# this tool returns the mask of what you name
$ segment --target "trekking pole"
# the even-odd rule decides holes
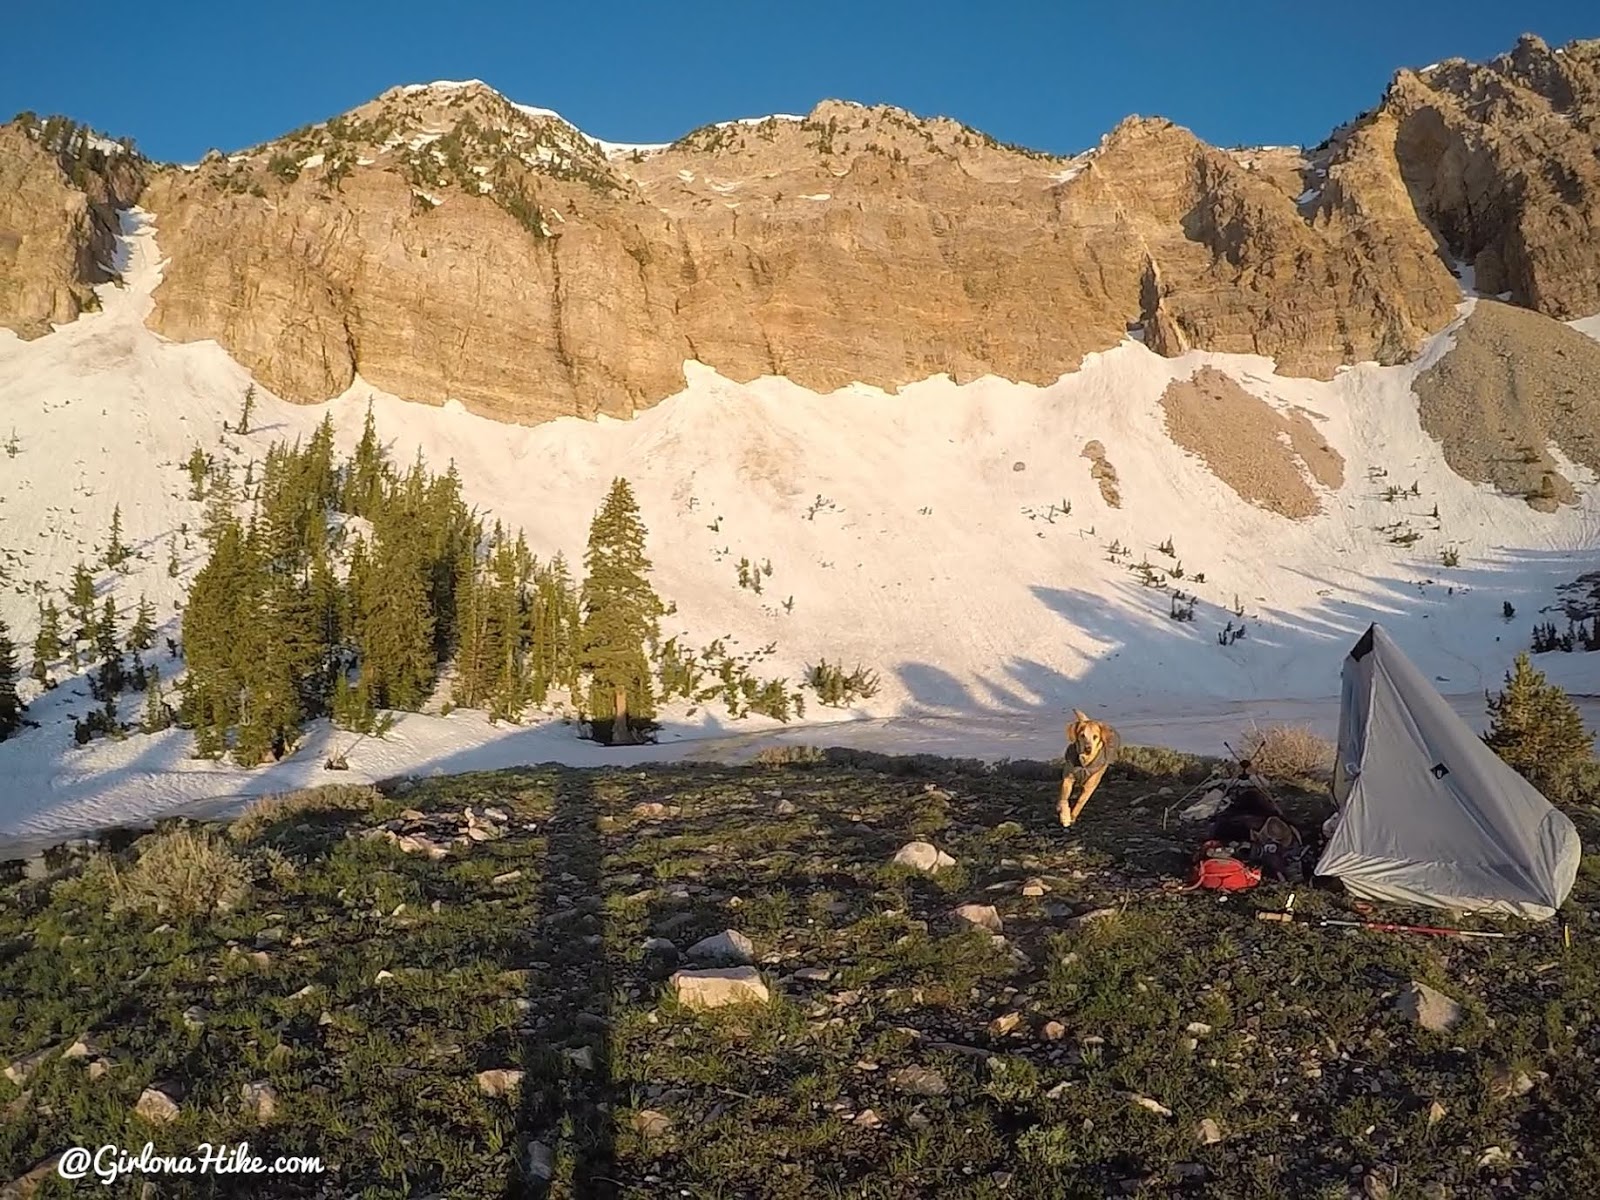
[[[1328,918],[1302,918],[1300,923],[1329,927],[1341,927],[1358,928],[1386,932],[1407,932],[1440,936],[1453,936],[1467,938],[1507,939],[1518,935],[1500,931],[1472,930],[1391,923],[1344,920]],[[1296,923],[1297,917],[1291,912],[1275,912],[1263,910],[1257,913],[1258,920],[1285,923]]]

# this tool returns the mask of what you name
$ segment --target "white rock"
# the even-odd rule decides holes
[[[1152,1098],[1132,1093],[1129,1098],[1135,1104],[1164,1118],[1171,1118],[1173,1114],[1172,1110]]]
[[[1429,1032],[1445,1032],[1452,1028],[1461,1018],[1463,1010],[1459,1002],[1421,982],[1413,981],[1401,992],[1396,1001],[1396,1008],[1404,1015]]]
[[[1071,918],[1069,923],[1074,926],[1081,927],[1090,925],[1100,921],[1116,917],[1118,913],[1117,909],[1109,907],[1100,907],[1088,911]]]
[[[910,1094],[926,1096],[938,1096],[948,1093],[948,1084],[939,1072],[930,1068],[914,1065],[891,1070],[887,1076],[889,1084],[898,1090]]]
[[[481,1092],[490,1096],[502,1096],[518,1088],[524,1076],[524,1071],[516,1069],[493,1069],[479,1072],[476,1077],[477,1084]]]
[[[19,1086],[41,1065],[58,1051],[59,1046],[50,1046],[16,1061],[7,1066],[4,1072],[6,1079]]]
[[[1196,1130],[1196,1138],[1201,1144],[1210,1145],[1223,1141],[1223,1135],[1219,1122],[1209,1117],[1201,1120],[1198,1124]]]
[[[893,863],[924,872],[933,873],[956,866],[956,860],[930,843],[922,841],[913,841],[905,844],[894,854]]]
[[[447,856],[448,849],[422,834],[401,836],[397,842],[399,849],[408,854],[417,853],[425,854],[430,860],[437,861]]]
[[[240,1090],[240,1096],[247,1110],[252,1113],[258,1122],[265,1123],[274,1119],[277,1109],[277,1092],[266,1080],[243,1083]]]
[[[692,1009],[712,1009],[737,1004],[769,1002],[770,993],[759,972],[751,965],[729,968],[693,970],[680,970],[672,975],[670,981],[674,993],[679,1002]]]
[[[162,1124],[169,1123],[178,1117],[180,1111],[178,1103],[166,1092],[157,1087],[149,1087],[142,1092],[134,1109],[135,1113],[146,1121],[153,1124]]]
[[[73,1059],[83,1058],[90,1059],[100,1056],[101,1051],[97,1043],[91,1036],[86,1034],[75,1039],[62,1053],[62,1058]]]
[[[952,910],[952,916],[969,927],[983,929],[996,934],[1003,932],[1003,923],[996,907],[971,904],[965,904]]]

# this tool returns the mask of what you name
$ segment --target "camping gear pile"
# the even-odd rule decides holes
[[[1212,822],[1190,886],[1218,886],[1207,879],[1230,878],[1236,890],[1250,872],[1205,865],[1219,858],[1232,858],[1266,878],[1286,879],[1297,865],[1305,878],[1336,880],[1352,898],[1541,920],[1552,918],[1572,889],[1582,852],[1573,823],[1487,745],[1456,713],[1380,625],[1373,624],[1353,647],[1343,666],[1337,752],[1331,789],[1337,812],[1324,826],[1320,855],[1315,855],[1242,762],[1238,776],[1182,812],[1184,819]]]
[[[1185,820],[1209,820],[1206,836],[1198,850],[1189,884],[1191,888],[1237,891],[1252,887],[1264,880],[1280,882],[1294,877],[1309,878],[1311,855],[1299,831],[1288,821],[1262,779],[1253,773],[1250,761],[1242,760],[1235,776],[1221,780],[1199,802],[1184,811]]]

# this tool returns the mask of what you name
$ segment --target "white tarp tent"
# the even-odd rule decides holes
[[[1406,657],[1383,629],[1374,623],[1353,648],[1343,667],[1341,710],[1333,787],[1340,818],[1317,864],[1317,875],[1338,877],[1351,894],[1374,900],[1549,919],[1572,889],[1582,851],[1573,824],[1480,739]]]

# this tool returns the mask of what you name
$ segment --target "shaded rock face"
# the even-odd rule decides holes
[[[1421,215],[1433,225],[1453,254],[1473,266],[1477,289],[1487,294],[1507,293],[1513,302],[1565,321],[1600,311],[1600,41],[1575,42],[1555,51],[1535,36],[1524,36],[1511,52],[1481,66],[1454,59],[1425,72],[1400,71],[1379,110],[1396,128],[1395,151],[1407,189]]]
[[[44,335],[55,324],[69,322],[95,303],[92,285],[111,281],[118,227],[115,209],[132,203],[142,185],[142,166],[131,156],[88,150],[81,154],[47,145],[40,126],[15,122],[0,126],[0,327],[13,329],[26,339]]]

